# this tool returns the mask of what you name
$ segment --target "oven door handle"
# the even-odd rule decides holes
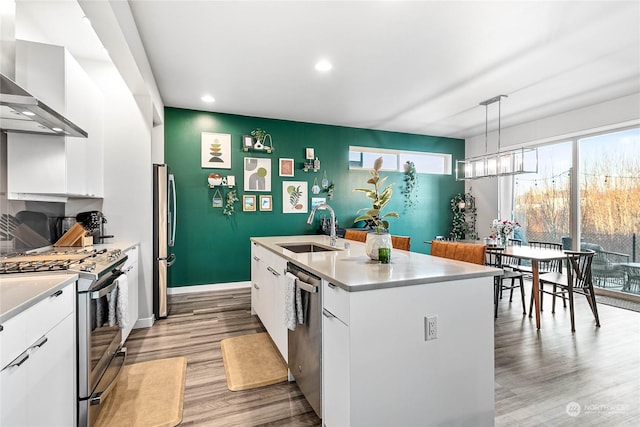
[[[90,293],[90,297],[92,300],[96,300],[101,298],[110,292],[117,287],[117,282],[114,280],[111,284],[97,291],[92,292]]]
[[[126,347],[122,347],[114,356],[114,360],[117,357],[122,356],[122,361],[116,373],[111,380],[104,390],[100,391],[96,391],[89,399],[89,404],[92,406],[96,405],[100,405],[102,402],[109,394],[115,386],[120,375],[122,369],[125,363],[127,350]]]

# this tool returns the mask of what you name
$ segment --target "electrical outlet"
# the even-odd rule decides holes
[[[437,315],[430,316],[424,316],[425,330],[425,341],[437,339]]]

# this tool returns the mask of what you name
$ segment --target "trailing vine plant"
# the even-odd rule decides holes
[[[460,193],[453,197],[450,202],[450,206],[453,213],[451,234],[456,240],[465,239],[470,239],[477,240],[478,238],[475,226],[476,213],[475,200],[474,196],[470,193]]]
[[[405,208],[413,208],[417,203],[417,197],[416,190],[418,185],[417,174],[414,162],[410,161],[406,161],[404,168],[404,186],[401,191],[405,198]]]
[[[226,198],[225,205],[223,210],[223,214],[230,217],[235,211],[235,203],[239,201],[238,197],[237,196],[237,192],[235,189],[231,190],[226,194]]]

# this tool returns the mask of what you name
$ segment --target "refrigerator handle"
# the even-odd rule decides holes
[[[168,217],[170,228],[170,233],[168,244],[169,247],[173,247],[175,242],[176,223],[177,213],[177,209],[176,192],[174,175],[169,173],[168,178],[171,196],[172,205],[169,208]]]
[[[173,263],[174,263],[176,259],[176,255],[173,253],[166,258],[167,263],[167,267],[171,267]]]

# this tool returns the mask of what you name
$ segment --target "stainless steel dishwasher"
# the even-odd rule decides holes
[[[288,330],[288,365],[291,373],[300,389],[318,417],[322,417],[321,406],[322,375],[321,366],[321,346],[322,326],[320,292],[321,279],[289,262],[286,269],[298,278],[296,283],[301,292],[304,323],[297,325],[295,330]]]

